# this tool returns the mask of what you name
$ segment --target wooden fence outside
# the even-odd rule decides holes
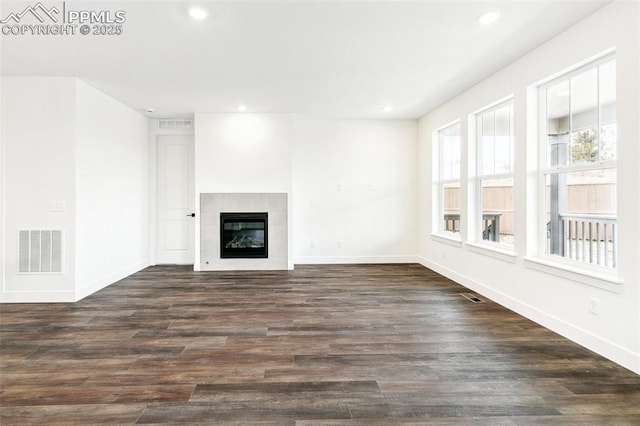
[[[576,215],[595,214],[612,215],[611,206],[615,206],[616,184],[574,184],[567,186],[567,214]],[[513,200],[513,187],[496,186],[483,188],[483,213],[491,213],[500,214],[500,235],[513,235],[514,223]],[[459,213],[459,188],[444,188],[444,210],[448,213]]]

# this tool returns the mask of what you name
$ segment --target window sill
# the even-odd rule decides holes
[[[458,247],[462,247],[462,243],[460,239],[458,234],[451,233],[447,234],[439,233],[441,234],[431,234],[431,239],[435,241],[453,246]],[[457,239],[454,235],[457,235],[458,237]]]
[[[524,259],[525,265],[529,268],[587,285],[615,293],[621,293],[623,282],[619,280],[616,276],[583,269],[562,263],[535,257],[537,258],[528,258]]]
[[[498,259],[507,262],[511,263],[515,263],[517,258],[516,254],[512,251],[488,245],[477,243],[469,242],[465,244],[468,250],[473,252]]]

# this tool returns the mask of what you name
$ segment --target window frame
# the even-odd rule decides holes
[[[433,174],[433,189],[437,199],[436,207],[433,211],[435,218],[432,229],[432,236],[456,242],[461,242],[461,230],[463,219],[462,212],[460,208],[459,227],[459,231],[446,231],[444,224],[444,216],[445,212],[444,205],[444,187],[448,184],[458,184],[459,189],[458,196],[458,206],[462,203],[462,137],[461,119],[457,119],[435,130],[434,135],[434,143],[436,158],[436,162],[434,162],[435,170]],[[457,178],[443,178],[444,162],[444,155],[443,142],[444,132],[458,126],[458,143],[459,159],[460,165]]]
[[[546,177],[555,174],[568,174],[576,172],[607,170],[616,170],[616,188],[617,186],[617,162],[618,142],[616,138],[616,157],[612,159],[590,163],[567,164],[553,166],[549,165],[548,150],[547,119],[547,89],[566,81],[570,81],[574,77],[593,69],[598,69],[597,88],[597,128],[599,133],[602,126],[601,116],[600,89],[601,85],[599,67],[608,62],[617,60],[616,51],[609,51],[593,59],[583,62],[567,71],[560,73],[545,81],[537,86],[538,118],[536,125],[538,130],[538,135],[536,139],[538,156],[536,174],[537,182],[537,202],[538,220],[536,226],[536,238],[537,244],[536,255],[537,259],[528,259],[530,263],[541,263],[548,268],[556,267],[575,274],[583,274],[602,280],[610,277],[611,282],[616,281],[617,269],[617,263],[614,256],[614,267],[608,267],[549,253],[547,249],[546,190]],[[572,122],[571,98],[569,104],[569,134],[573,133]],[[616,213],[618,201],[616,198]]]
[[[516,209],[514,204],[512,207],[512,213],[514,217],[514,244],[508,244],[493,241],[483,238],[483,181],[501,179],[510,179],[513,181],[512,192],[512,200],[515,205],[515,130],[514,126],[515,108],[514,95],[510,95],[492,103],[473,113],[473,119],[475,127],[475,139],[474,143],[475,159],[474,187],[475,195],[475,205],[473,221],[475,226],[471,240],[480,247],[497,251],[510,255],[515,253],[515,217]],[[496,111],[505,107],[509,105],[509,136],[510,156],[509,160],[510,170],[508,173],[495,173],[495,164],[494,167],[494,173],[488,174],[483,174],[483,130],[484,124],[483,119],[485,115]]]

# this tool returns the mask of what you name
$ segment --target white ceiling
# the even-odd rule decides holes
[[[154,117],[185,117],[197,112],[232,112],[240,104],[246,104],[251,112],[290,112],[305,115],[345,118],[417,118],[496,71],[600,8],[608,1],[576,1],[220,1],[198,2],[209,10],[210,18],[199,23],[188,17],[189,1],[67,2],[66,8],[96,10],[125,10],[124,34],[117,36],[1,36],[2,75],[76,76],[142,113],[149,107],[155,108]],[[476,22],[481,13],[494,9],[501,10],[501,19],[491,27],[484,27]],[[3,2],[1,16],[20,11],[33,2]],[[43,0],[44,6],[61,5],[62,1]],[[391,112],[381,111],[385,105],[394,105]]]

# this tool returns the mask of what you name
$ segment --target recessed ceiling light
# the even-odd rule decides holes
[[[500,11],[496,10],[485,13],[478,18],[478,22],[483,25],[489,25],[495,22],[499,19],[500,15]]]
[[[248,109],[246,105],[238,105],[237,107],[238,111],[247,111],[247,109]]]
[[[198,20],[203,20],[207,18],[209,14],[208,10],[202,7],[198,6],[193,6],[189,8],[189,14],[193,19]]]
[[[155,109],[154,111],[154,108],[147,108],[146,111],[148,113],[154,113]]]
[[[391,112],[393,110],[393,106],[384,106],[383,109],[384,112]]]

